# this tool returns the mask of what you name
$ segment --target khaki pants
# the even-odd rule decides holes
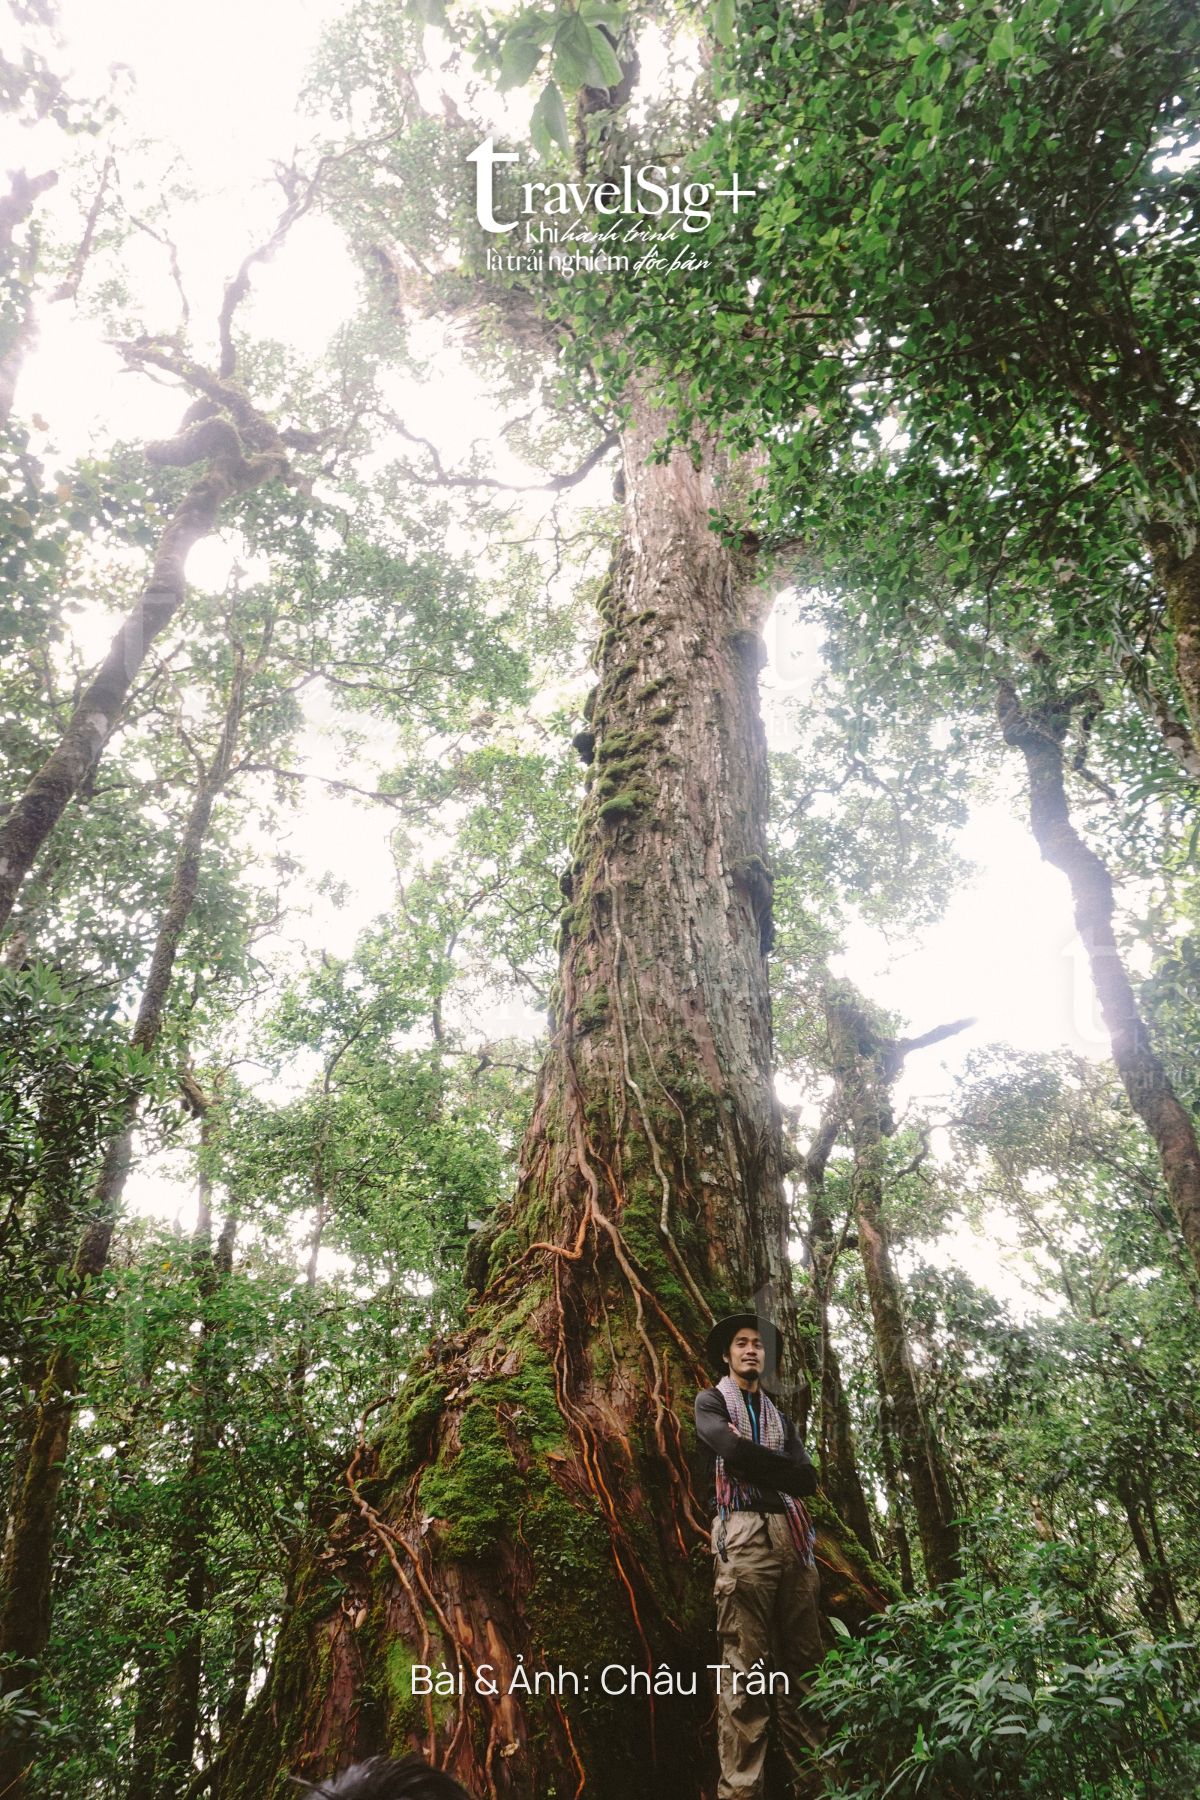
[[[724,1665],[718,1699],[719,1800],[760,1800],[770,1717],[773,1702],[782,1747],[792,1774],[799,1775],[814,1735],[803,1728],[800,1706],[805,1677],[823,1655],[818,1610],[819,1578],[815,1567],[805,1567],[796,1553],[786,1515],[733,1512],[725,1523],[726,1561],[717,1552],[718,1520],[713,1525],[714,1576],[720,1660]],[[742,1685],[734,1692],[731,1670],[745,1675],[757,1661],[768,1678],[772,1669],[788,1677],[788,1693],[777,1683],[774,1693],[751,1694]]]

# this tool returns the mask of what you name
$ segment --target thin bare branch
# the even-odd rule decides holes
[[[561,493],[577,485],[585,479],[619,441],[617,433],[610,431],[593,449],[576,469],[541,482],[509,483],[492,476],[455,474],[444,469],[438,450],[430,440],[413,433],[396,420],[396,428],[403,437],[425,449],[429,454],[436,472],[433,477],[414,475],[414,479],[426,485],[470,489],[483,488],[493,491],[512,493],[531,492]]]

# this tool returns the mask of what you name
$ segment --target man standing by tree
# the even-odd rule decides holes
[[[778,1363],[778,1334],[771,1322],[749,1311],[718,1320],[707,1337],[707,1353],[719,1384],[696,1395],[695,1414],[698,1436],[713,1460],[713,1545],[720,1658],[718,1744],[721,1771],[717,1800],[757,1800],[762,1793],[771,1692],[782,1690],[776,1723],[798,1795],[807,1743],[795,1695],[798,1684],[822,1655],[813,1526],[799,1496],[814,1493],[818,1477],[794,1424],[779,1411],[759,1383]]]

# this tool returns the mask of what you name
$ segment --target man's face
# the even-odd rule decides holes
[[[735,1378],[752,1384],[758,1380],[763,1371],[765,1359],[765,1347],[759,1332],[752,1328],[743,1327],[738,1330],[731,1339],[726,1358],[731,1372]]]

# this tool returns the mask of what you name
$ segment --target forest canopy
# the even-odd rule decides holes
[[[0,1167],[0,1793],[12,1800],[276,1800],[363,1757],[419,1753],[489,1800],[711,1800],[718,1774],[711,1691],[652,1685],[714,1664],[708,1498],[691,1413],[714,1320],[750,1305],[779,1329],[776,1396],[809,1446],[824,1655],[804,1699],[805,1797],[1179,1796],[1200,1785],[1200,950],[1197,933],[1200,760],[1200,13],[1184,0],[890,0],[807,6],[359,0],[211,8],[203,30],[121,0],[10,0],[0,59]],[[638,1670],[647,1690],[526,1691],[516,1674],[551,1667]]]

